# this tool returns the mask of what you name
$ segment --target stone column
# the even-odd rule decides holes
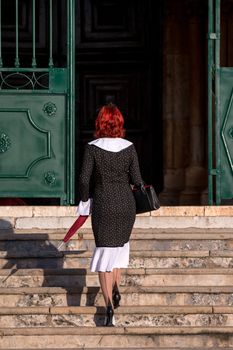
[[[189,124],[188,129],[186,132],[190,134],[189,143],[189,149],[190,149],[188,162],[189,164],[185,171],[185,187],[180,196],[180,203],[183,205],[196,204],[200,204],[202,191],[206,188],[207,182],[207,170],[205,162],[205,136],[207,120],[207,112],[205,108],[205,101],[207,97],[205,80],[206,72],[205,67],[206,63],[205,48],[205,36],[203,38],[202,21],[196,18],[190,18],[189,23],[189,39],[187,43],[189,46],[190,51],[189,56],[189,89],[190,93],[189,102]]]
[[[189,123],[188,120],[189,116],[188,93],[188,81],[189,67],[187,45],[187,41],[184,18],[180,12],[175,9],[175,13],[167,15],[164,22],[163,77],[163,139],[164,161],[164,189],[160,196],[161,201],[163,205],[175,205],[179,204],[179,196],[184,187],[185,173],[185,169],[188,164],[189,152],[188,147],[188,141],[189,135],[187,131]]]

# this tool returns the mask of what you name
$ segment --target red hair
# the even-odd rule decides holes
[[[111,104],[108,104],[110,105],[103,106],[99,112],[95,123],[95,137],[99,138],[104,137],[108,137],[112,138],[119,137],[124,137],[125,135],[125,129],[123,128],[124,124],[124,119],[120,111],[115,105]]]

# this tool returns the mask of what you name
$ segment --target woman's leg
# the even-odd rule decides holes
[[[106,306],[108,306],[112,305],[112,295],[113,277],[113,272],[99,272],[99,278],[100,284],[104,298]]]
[[[119,291],[121,275],[121,269],[119,268],[117,268],[113,270],[113,283],[112,290],[113,300],[113,304],[115,309],[119,307],[120,305],[121,296]]]
[[[119,290],[121,277],[121,270],[120,268],[116,268],[114,269],[113,270],[113,290]]]

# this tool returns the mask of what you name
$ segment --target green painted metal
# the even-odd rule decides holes
[[[32,20],[32,30],[33,28],[32,33],[32,66],[34,69],[37,65],[36,60],[35,43],[35,34],[36,18],[35,1],[36,0],[32,0],[32,15],[33,13]]]
[[[0,0],[0,68],[1,68],[3,64],[2,57],[2,0]]]
[[[230,67],[226,68],[220,66],[220,31],[221,27],[220,16],[220,12],[221,0],[209,0],[209,17],[208,36],[209,40],[208,49],[208,138],[209,150],[208,155],[209,185],[209,204],[213,204],[220,205],[223,200],[233,199],[233,68]],[[214,108],[212,102],[212,97],[214,93]],[[213,76],[214,84],[211,81]],[[214,135],[214,141],[212,138]],[[213,199],[215,196],[215,202]]]
[[[50,0],[49,13],[49,24],[50,30],[49,37],[50,35],[49,42],[50,49],[49,62],[48,64],[50,68],[52,68],[54,64],[53,63],[53,4],[52,0]]]
[[[35,0],[32,0],[32,26],[33,30],[32,37],[32,62],[31,67],[20,68],[15,63],[15,67],[0,67],[0,197],[59,198],[62,205],[74,204],[74,99],[75,53],[74,34],[75,30],[74,17],[75,0],[67,0],[67,67],[53,67],[53,38],[51,33],[53,26],[52,18],[53,4],[52,0],[49,3],[50,16],[48,37],[50,42],[48,54],[49,58],[48,67],[37,68],[36,49],[36,28],[35,24],[36,18]],[[18,49],[18,32],[16,40],[16,63],[20,60]],[[11,85],[14,78],[22,79],[21,85]],[[16,18],[16,33],[19,28]],[[0,48],[2,47],[0,34]],[[16,1],[16,8],[19,6]]]
[[[222,67],[220,70],[220,112],[219,110],[220,126],[218,140],[220,156],[220,163],[218,167],[220,180],[219,179],[220,195],[220,199],[233,199],[233,68],[226,68]]]
[[[213,140],[212,136],[213,124],[213,111],[212,104],[213,96],[212,92],[213,70],[213,46],[214,48],[212,36],[214,31],[213,22],[213,0],[208,0],[208,199],[209,205],[213,205],[213,177],[212,173],[213,165]]]
[[[220,184],[221,180],[220,167],[220,145],[219,141],[220,123],[220,0],[214,0],[216,1],[215,6],[215,31],[216,35],[215,46],[215,92],[216,124],[215,130],[216,136],[215,135],[216,143],[216,168],[217,172],[216,177],[216,203],[218,206],[221,202],[221,193]]]
[[[16,51],[15,62],[15,66],[17,69],[20,65],[19,58],[19,28],[18,15],[19,15],[18,13],[19,9],[18,4],[18,0],[15,0],[15,10],[16,26]]]
[[[12,94],[1,93],[0,98],[0,118],[1,122],[0,139],[0,155],[1,159],[0,168],[1,196],[4,197],[15,195],[21,197],[29,196],[34,197],[65,197],[65,170],[64,172],[65,157],[66,125],[64,117],[65,113],[65,104],[66,96],[61,94],[53,95],[51,94],[31,95],[28,100],[28,94],[22,93],[14,96],[14,107],[10,109],[12,98]],[[48,174],[53,174],[53,181],[48,179]]]
[[[67,8],[68,18],[67,24],[68,40],[67,56],[69,75],[68,73],[69,89],[68,117],[69,122],[68,143],[69,150],[69,154],[67,154],[68,166],[67,168],[68,170],[67,176],[69,184],[69,190],[68,192],[70,196],[69,201],[74,204],[75,183],[74,185],[75,173],[75,166],[74,168],[75,160],[75,150],[74,146],[75,142],[75,21],[74,0],[68,0]]]

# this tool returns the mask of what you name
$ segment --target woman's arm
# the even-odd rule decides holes
[[[90,194],[90,181],[93,170],[94,164],[94,158],[89,145],[86,145],[82,164],[81,172],[79,178],[79,192],[81,201],[85,202],[89,200]]]
[[[133,145],[131,161],[129,170],[131,183],[134,185],[139,185],[144,182],[143,181],[141,175],[138,159],[137,153],[134,146]]]

